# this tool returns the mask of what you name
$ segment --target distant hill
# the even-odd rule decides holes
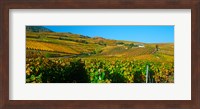
[[[105,50],[101,48],[105,48],[106,50],[106,52],[101,52],[104,54],[109,54],[110,51],[114,51],[122,48],[122,49],[126,51],[128,50],[124,48],[130,47],[129,48],[136,42],[131,41],[127,41],[117,40],[107,39],[100,36],[96,36],[92,37],[86,36],[80,34],[76,34],[68,32],[64,33],[52,32],[46,32],[46,31],[45,27],[33,26],[28,26],[27,28],[26,35],[27,47],[29,50],[33,50],[46,51],[63,53],[68,54],[74,54],[93,53],[98,53],[103,50]],[[110,46],[116,46],[114,47],[108,47]]]
[[[26,33],[26,46],[27,52],[26,56],[29,57],[45,56],[46,57],[65,57],[83,56],[110,57],[134,57],[138,59],[150,60],[152,59],[160,61],[162,61],[162,59],[166,60],[173,61],[174,49],[174,44],[172,43],[157,43],[155,44],[132,41],[119,40],[109,39],[99,36],[90,37],[84,35],[67,32],[64,33],[54,32],[44,27],[38,26],[27,26]],[[159,50],[155,52],[156,48],[156,45],[158,45]],[[142,45],[144,46],[139,46]]]
[[[42,26],[26,26],[26,31],[29,32],[53,32],[53,31],[49,29]]]

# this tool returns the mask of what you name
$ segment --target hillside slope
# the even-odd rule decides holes
[[[102,37],[97,36],[95,37],[90,37],[78,34],[74,34],[69,32],[64,33],[60,33],[54,32],[50,30],[45,30],[45,28],[43,27],[36,27],[36,31],[35,29],[34,31],[35,27],[31,27],[27,29],[26,34],[26,41],[27,57],[40,56],[40,55],[49,57],[78,56],[89,56],[94,55],[92,56],[109,57],[134,57],[140,59],[147,59],[144,57],[155,57],[155,59],[159,58],[160,54],[165,55],[165,57],[169,57],[169,56],[173,57],[174,53],[174,45],[172,44],[147,44],[139,42],[128,41],[116,40],[106,39]],[[160,46],[158,51],[156,51],[156,45]],[[141,46],[143,47],[138,47]]]

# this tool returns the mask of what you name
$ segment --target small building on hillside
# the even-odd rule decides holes
[[[144,44],[139,44],[138,47],[143,48],[145,47]]]

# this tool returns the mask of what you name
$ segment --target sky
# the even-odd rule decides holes
[[[77,34],[79,34],[91,37],[97,36],[109,39],[120,40],[124,40],[140,42],[149,43],[173,43],[174,41],[174,26],[44,26],[47,28],[55,32],[69,32]]]

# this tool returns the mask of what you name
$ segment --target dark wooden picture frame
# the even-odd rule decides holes
[[[132,108],[137,109],[200,109],[200,79],[199,81],[200,73],[200,62],[199,58],[200,52],[200,37],[199,39],[200,31],[200,0],[6,0],[4,1],[0,1],[0,109],[52,109],[57,108],[55,109],[82,108],[86,109],[93,108],[105,108],[103,109],[112,108],[119,108],[123,109],[127,108],[128,109]],[[191,71],[192,75],[191,82],[192,89],[191,90],[191,94],[192,100],[74,100],[76,101],[70,100],[13,100],[9,100],[9,39],[9,9],[191,9],[192,15],[191,28],[192,26],[191,41],[192,46],[191,51]]]

